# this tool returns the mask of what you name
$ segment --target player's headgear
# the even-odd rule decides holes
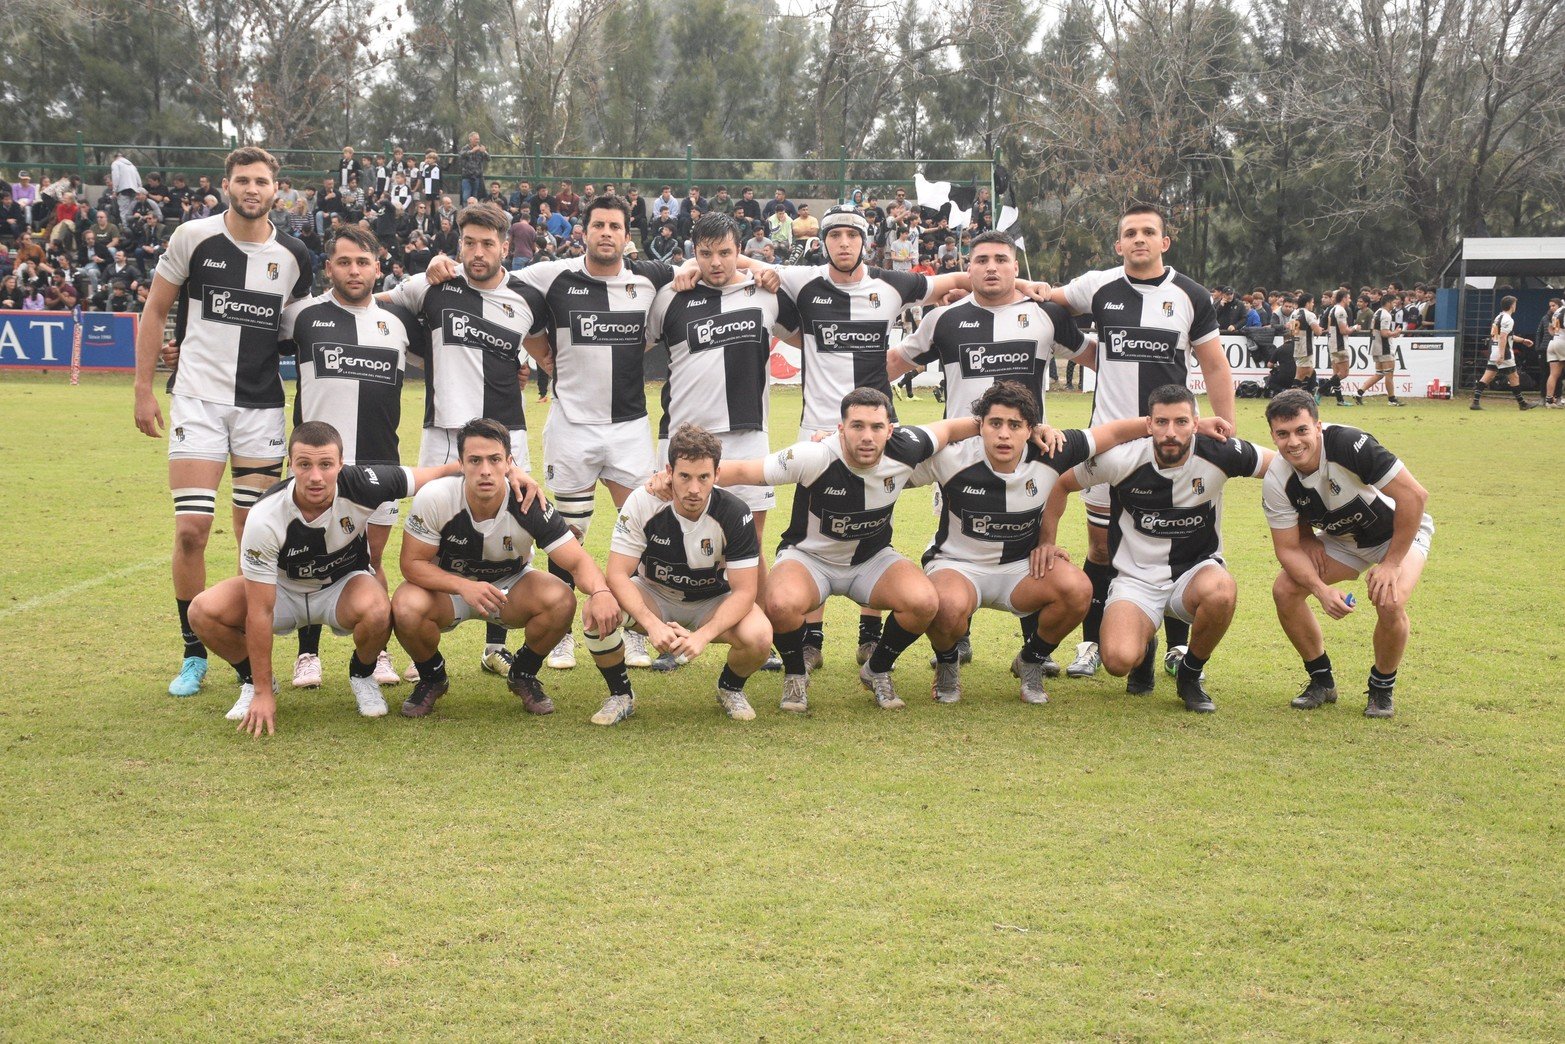
[[[852,273],[862,262],[862,247],[868,244],[868,222],[860,212],[851,205],[841,204],[829,208],[821,218],[819,224],[819,234],[822,241],[826,240],[831,230],[835,228],[848,228],[858,232],[861,242],[861,254],[848,269],[840,268],[828,250],[827,261],[833,268],[845,273]]]

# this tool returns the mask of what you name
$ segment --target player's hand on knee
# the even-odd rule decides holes
[[[1033,443],[1044,453],[1051,456],[1060,451],[1064,446],[1066,441],[1064,433],[1045,423],[1034,426],[1031,438]]]
[[[1300,536],[1300,548],[1306,553],[1317,575],[1324,579],[1329,559],[1322,541],[1312,536]]]
[[[528,511],[541,493],[541,486],[532,476],[518,466],[513,466],[509,474],[509,479],[513,495],[522,511]]]
[[[647,636],[652,645],[662,652],[669,652],[678,639],[678,633],[668,624],[660,622],[646,628]]]
[[[1319,598],[1322,607],[1332,619],[1343,619],[1354,610],[1354,606],[1347,602],[1345,593],[1335,587],[1328,587]]]
[[[245,716],[238,725],[238,731],[247,732],[254,737],[258,737],[264,733],[270,735],[275,734],[276,698],[274,693],[264,693],[257,692]]]
[[[507,595],[491,583],[479,581],[470,581],[463,586],[462,598],[486,616],[498,613],[505,603]]]
[[[1056,562],[1070,562],[1070,557],[1067,551],[1054,544],[1046,544],[1034,548],[1030,555],[1030,574],[1033,578],[1042,579],[1047,573],[1053,569]]]
[[[606,587],[590,596],[583,605],[582,618],[584,630],[603,636],[615,630],[620,624],[623,613],[619,605]]]
[[[1400,582],[1401,568],[1381,562],[1371,567],[1365,574],[1369,597],[1373,605],[1380,609],[1394,609],[1399,607],[1404,600]]]

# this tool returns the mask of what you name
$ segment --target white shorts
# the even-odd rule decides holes
[[[668,594],[639,576],[632,576],[631,581],[636,587],[649,607],[653,609],[664,623],[681,625],[688,630],[699,628],[710,618],[727,596],[726,594],[692,602],[685,602],[671,598]],[[622,626],[630,627],[635,625],[632,617],[627,612],[622,618]]]
[[[1311,368],[1314,366],[1314,348],[1312,344],[1307,344],[1303,338],[1296,338],[1293,343],[1293,358],[1296,364]]]
[[[191,459],[224,462],[231,458],[271,461],[281,461],[286,455],[285,411],[282,407],[258,409],[219,404],[174,393],[169,403],[169,459]]]
[[[634,489],[646,483],[655,469],[653,446],[647,419],[605,424],[574,424],[565,418],[562,409],[551,409],[544,431],[545,484],[556,494],[592,490],[600,479]]]
[[[763,460],[770,452],[769,435],[763,431],[720,432],[717,437],[721,445],[724,460]],[[777,505],[774,486],[726,486],[729,492],[739,497],[752,512],[772,511]],[[658,468],[668,464],[668,439],[659,439],[656,448],[656,461]]]
[[[1383,345],[1377,343],[1372,339],[1370,347],[1370,360],[1375,363],[1377,369],[1387,368],[1381,364],[1394,364],[1396,356],[1393,342],[1389,340],[1385,341]]]
[[[979,607],[996,609],[1018,615],[1023,615],[1011,602],[1016,587],[1029,576],[1029,562],[1025,560],[1001,565],[985,566],[938,558],[925,565],[925,574],[932,578],[939,571],[953,571],[965,578],[977,592]]]
[[[347,575],[319,590],[308,594],[301,594],[287,589],[281,585],[277,586],[273,617],[273,635],[286,635],[308,625],[328,625],[337,636],[351,635],[351,629],[338,625],[337,604],[347,585],[356,577],[365,576],[374,578],[375,574],[368,570],[360,570]]]
[[[453,609],[453,622],[443,630],[449,631],[469,620],[482,618],[487,623],[503,624],[499,614],[482,614],[461,596],[453,594],[448,596],[451,600]],[[531,566],[524,566],[522,569],[499,580],[491,582],[508,596],[513,587],[525,576],[538,571]],[[565,583],[551,574],[546,574],[558,582]]]
[[[1117,575],[1112,582],[1105,603],[1105,607],[1118,601],[1130,601],[1143,611],[1156,628],[1160,628],[1166,616],[1172,616],[1188,624],[1193,623],[1193,614],[1185,608],[1184,597],[1193,579],[1204,569],[1212,566],[1223,567],[1223,559],[1214,557],[1198,563],[1169,585],[1156,585],[1122,574]]]
[[[1086,509],[1089,524],[1101,528],[1107,528],[1111,522],[1110,509],[1110,484],[1101,482],[1081,489],[1080,496]]]
[[[1548,342],[1546,358],[1548,362],[1565,362],[1565,337],[1557,337]]]
[[[460,429],[432,427],[425,427],[422,431],[418,467],[440,467],[459,460],[458,437]],[[523,470],[530,473],[530,451],[526,429],[515,429],[510,431],[511,452],[514,460]]]
[[[877,582],[892,565],[907,559],[893,548],[887,547],[868,560],[854,565],[839,565],[827,562],[795,547],[789,547],[778,552],[774,563],[793,561],[802,565],[810,574],[817,586],[820,603],[824,603],[831,595],[846,596],[860,605],[866,605]]]
[[[1360,573],[1383,560],[1389,547],[1390,541],[1363,550],[1356,545],[1327,535],[1319,535],[1327,555],[1334,560]],[[1411,548],[1427,560],[1431,548],[1434,525],[1431,517],[1426,513],[1423,517]]]
[[[1499,345],[1491,346],[1491,351],[1487,363],[1487,368],[1499,371],[1514,369],[1516,365],[1515,349],[1513,345],[1508,358],[1504,361],[1500,361],[1500,350]]]

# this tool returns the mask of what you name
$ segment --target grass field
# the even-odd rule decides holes
[[[1239,617],[1208,671],[1219,714],[1186,715],[1165,677],[1153,697],[1128,697],[1113,679],[1051,682],[1048,707],[1022,706],[1008,672],[1014,623],[981,614],[963,703],[934,706],[922,641],[897,668],[907,712],[878,712],[854,678],[852,611],[834,604],[808,718],[778,712],[776,675],[751,682],[756,722],[724,719],[714,703],[715,655],[667,677],[637,671],[638,715],[614,730],[591,726],[602,683],[589,666],[548,678],[560,712],[534,719],[476,661],[484,635],[475,624],[447,638],[454,687],[430,719],[359,719],[346,685],[347,640],[326,637],[327,685],[311,695],[283,691],[279,735],[255,742],[221,718],[236,693],[231,672],[216,663],[204,693],[185,701],[164,694],[180,652],[167,566],[171,524],[163,446],[134,432],[128,378],[15,377],[0,377],[0,546],[0,789],[0,1038],[9,1039],[962,1039],[1180,1038],[1554,1040],[1565,1036],[1565,713],[1560,702],[1560,578],[1549,552],[1565,485],[1554,466],[1565,420],[1501,403],[1474,415],[1459,401],[1331,413],[1374,430],[1431,490],[1435,553],[1413,604],[1413,637],[1390,723],[1361,717],[1372,613],[1327,627],[1344,702],[1310,715],[1288,709],[1302,672],[1275,620],[1268,589],[1275,572],[1256,481],[1229,485],[1226,544],[1240,587]],[[926,493],[898,508],[899,547],[916,553],[933,529]],[[221,511],[209,558],[214,578],[232,570],[233,538]],[[1060,394],[1048,402],[1056,425],[1084,423],[1087,399]],[[1240,402],[1241,435],[1265,440],[1260,403]],[[779,432],[792,433],[798,396],[784,390],[773,404]],[[1074,504],[1061,536],[1080,561],[1085,522]],[[589,546],[602,559],[610,526],[603,498]],[[409,390],[404,456],[415,454],[417,410]],[[934,419],[929,400],[905,409],[906,420]]]

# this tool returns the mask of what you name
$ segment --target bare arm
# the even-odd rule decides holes
[[[245,632],[246,652],[251,666],[254,697],[245,717],[237,729],[259,737],[263,730],[269,735],[275,733],[276,699],[271,661],[274,641],[272,630],[276,596],[276,585],[246,579],[244,584],[246,593],[246,617]]]
[[[1379,608],[1393,607],[1402,604],[1411,592],[1401,579],[1401,567],[1421,525],[1428,499],[1427,491],[1405,468],[1381,490],[1395,502],[1392,537],[1383,560],[1369,569],[1365,576],[1371,601]]]
[[[730,585],[730,593],[726,595],[705,623],[694,631],[680,636],[665,651],[691,659],[697,657],[711,641],[733,628],[748,614],[755,603],[759,584],[758,566],[739,569],[727,569],[726,575]]]
[[[163,345],[163,335],[168,315],[178,294],[178,286],[163,277],[155,275],[151,289],[145,301],[135,344],[134,415],[137,428],[149,437],[157,438],[163,434],[164,419],[152,387],[159,353]]]
[[[763,460],[754,459],[750,460],[723,460],[718,469],[717,484],[721,486],[765,485]]]
[[[606,579],[594,560],[574,538],[550,551],[550,558],[571,573],[579,589],[588,593],[580,614],[584,628],[594,631],[601,636],[613,631],[620,623],[622,612],[621,607],[614,597]]]
[[[1226,421],[1230,427],[1224,437],[1232,435],[1235,429],[1235,394],[1231,370],[1219,338],[1213,337],[1192,348],[1205,383],[1207,394],[1216,415]]]

